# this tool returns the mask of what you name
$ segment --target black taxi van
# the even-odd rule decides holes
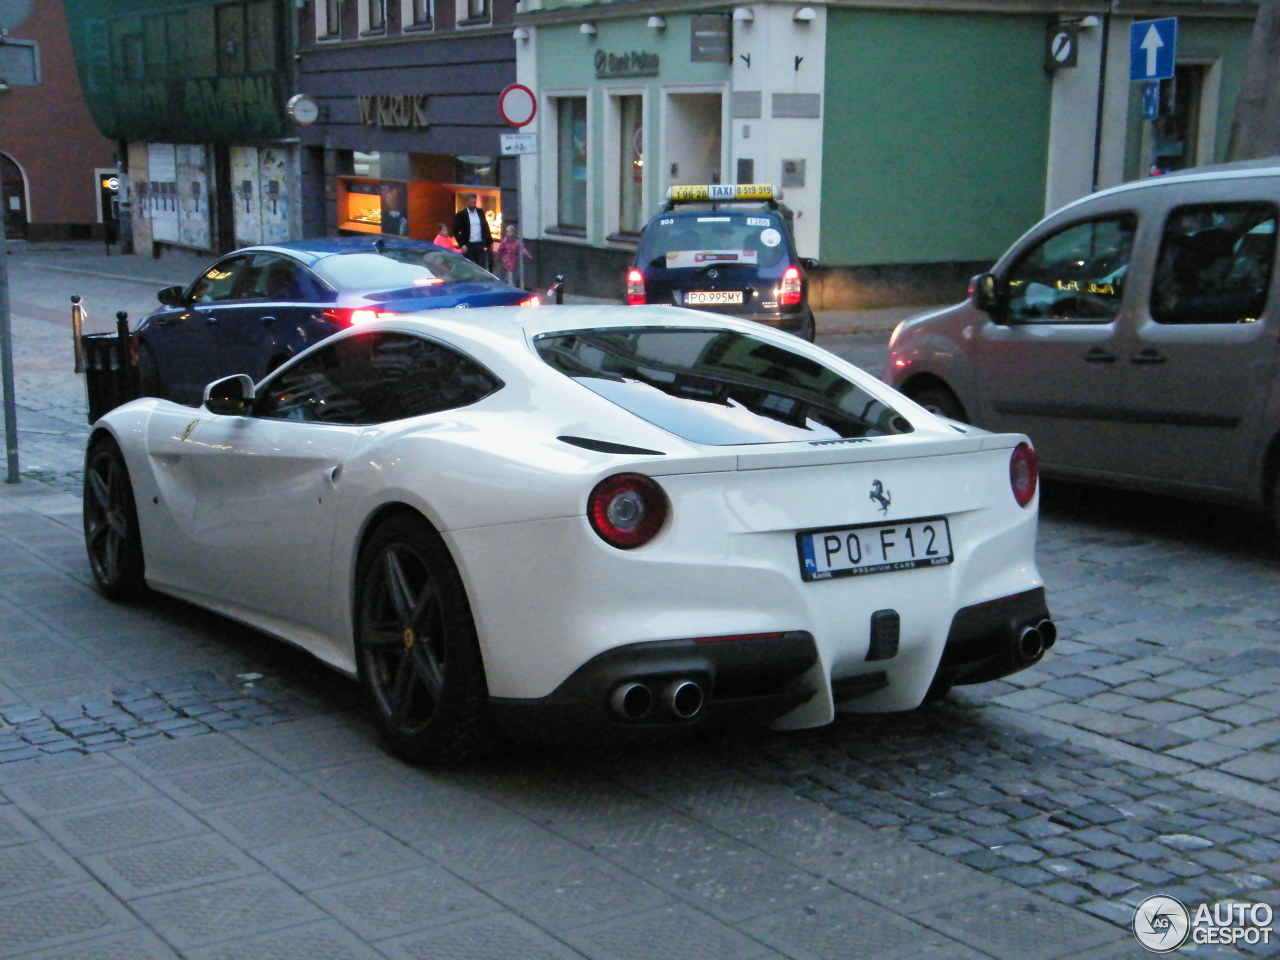
[[[627,304],[670,304],[750,319],[788,331],[812,342],[815,332],[814,317],[808,301],[809,285],[805,270],[816,266],[815,260],[799,258],[778,192],[769,184],[713,184],[670,187],[663,209],[648,222],[638,246],[635,263],[627,270],[626,297]]]

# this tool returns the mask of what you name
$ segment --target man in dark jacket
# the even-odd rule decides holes
[[[477,194],[467,192],[463,197],[465,206],[456,213],[453,234],[463,255],[482,267],[488,269],[488,253],[493,243],[488,223],[483,210],[477,207]]]

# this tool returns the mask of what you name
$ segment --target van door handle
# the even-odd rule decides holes
[[[1086,354],[1083,359],[1088,363],[1102,363],[1107,364],[1114,363],[1118,359],[1116,354],[1095,347]]]
[[[1149,348],[1129,357],[1130,362],[1134,364],[1145,365],[1164,364],[1166,360],[1158,351],[1152,348]]]

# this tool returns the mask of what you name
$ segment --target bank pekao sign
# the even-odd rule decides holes
[[[596,77],[600,79],[612,78],[658,76],[660,67],[660,59],[658,54],[638,51],[616,54],[600,50],[596,52],[594,61]]]

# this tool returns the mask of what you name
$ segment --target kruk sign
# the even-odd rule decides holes
[[[429,94],[405,94],[403,95],[363,95],[356,97],[359,103],[361,123],[365,125],[389,127],[415,127],[426,128],[429,124],[428,115]]]

